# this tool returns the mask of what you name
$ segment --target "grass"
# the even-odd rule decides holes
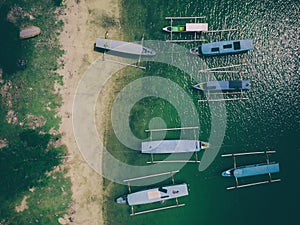
[[[5,93],[2,91],[0,106],[0,139],[6,139],[10,145],[0,149],[0,166],[1,170],[0,191],[0,224],[31,224],[35,223],[46,224],[58,224],[59,217],[69,213],[69,205],[71,201],[71,183],[69,178],[64,176],[67,171],[63,170],[52,172],[51,176],[46,175],[61,163],[61,157],[67,153],[64,147],[58,147],[53,145],[61,136],[48,134],[50,129],[58,130],[61,121],[57,114],[57,109],[63,104],[60,95],[54,91],[54,84],[62,84],[62,77],[55,71],[62,65],[58,65],[57,60],[63,53],[58,42],[58,36],[64,23],[58,20],[55,10],[61,4],[61,0],[38,1],[30,0],[1,1],[0,6],[0,26],[7,31],[7,35],[1,35],[1,43],[0,66],[3,70],[4,85],[11,84]],[[40,35],[34,38],[20,41],[18,36],[20,27],[34,25],[40,27],[42,31]],[[21,7],[23,11],[36,17],[32,21],[26,16],[18,16],[15,23],[8,22],[5,17],[14,6]],[[25,195],[29,196],[27,203],[29,208],[17,214],[15,208],[21,201]],[[45,120],[45,124],[34,128],[28,118],[29,115]],[[6,118],[8,110],[13,110],[18,120],[17,124],[7,123]],[[33,187],[35,188],[34,193],[28,190]],[[0,89],[4,90],[4,86],[0,85]],[[23,65],[19,66],[21,61]]]

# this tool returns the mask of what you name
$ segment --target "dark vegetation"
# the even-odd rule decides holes
[[[57,60],[63,53],[58,43],[57,39],[63,24],[62,21],[57,22],[56,7],[61,6],[62,0],[47,0],[43,1],[29,0],[5,0],[0,2],[0,27],[1,31],[0,42],[0,66],[1,70],[0,85],[0,140],[7,140],[7,146],[0,148],[0,224],[57,224],[58,217],[68,213],[68,207],[71,199],[70,180],[65,177],[66,170],[62,169],[52,173],[53,168],[60,165],[66,152],[65,147],[59,145],[60,136],[57,131],[60,123],[60,118],[56,116],[56,110],[61,104],[61,99],[54,89],[55,83],[62,84],[62,78],[56,71],[62,64],[58,65]],[[42,31],[40,35],[34,38],[23,40],[19,39],[20,28],[32,25],[38,26]],[[25,195],[29,197],[27,201],[28,208],[21,212],[17,213],[14,208],[20,204]],[[9,121],[7,117],[10,111],[14,112],[14,121]],[[38,123],[36,118],[42,118],[42,122]],[[29,115],[33,116],[33,121],[29,120]],[[29,15],[35,17],[30,20]]]

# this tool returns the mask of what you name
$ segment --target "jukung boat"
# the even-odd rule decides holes
[[[280,171],[279,167],[279,163],[260,163],[262,164],[258,164],[243,166],[239,167],[230,169],[223,172],[222,171],[222,176],[225,177],[233,177],[240,178],[244,177],[260,175],[267,174],[277,173]]]
[[[155,56],[156,54],[156,52],[152,49],[145,47],[144,46],[140,44],[122,41],[116,40],[107,39],[103,38],[97,38],[96,41],[95,47],[98,48],[105,50],[107,50],[120,53],[140,56]]]
[[[143,153],[150,154],[162,154],[181,153],[188,153],[197,152],[203,149],[205,149],[209,147],[209,143],[197,140],[161,140],[157,141],[152,141],[142,142],[142,148],[141,152]]]
[[[144,190],[128,194],[120,197],[116,199],[116,202],[120,204],[127,204],[130,206],[139,205],[157,202],[176,198],[186,196],[189,194],[187,184],[183,183],[185,184],[179,184],[167,186],[158,187],[146,190]]]
[[[193,86],[194,88],[203,91],[229,91],[227,92],[236,91],[246,91],[251,89],[251,85],[250,80],[224,80],[220,81],[212,81],[204,82],[197,84]]]
[[[251,39],[246,39],[244,40],[231,40],[216,42],[206,43],[196,47],[190,49],[190,53],[198,55],[209,56],[221,55],[230,54],[243,53],[254,49],[253,43]]]
[[[168,26],[163,28],[164,31],[169,32],[178,32],[176,33],[185,32],[207,32],[208,30],[208,23],[186,23],[186,25]]]

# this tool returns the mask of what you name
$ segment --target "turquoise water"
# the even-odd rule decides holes
[[[300,119],[299,90],[300,86],[299,71],[299,47],[300,43],[299,24],[300,20],[299,11],[300,6],[299,1],[199,1],[123,1],[124,11],[123,26],[125,31],[132,29],[137,32],[126,33],[128,38],[138,40],[141,32],[145,33],[146,38],[154,40],[164,40],[169,37],[160,30],[169,23],[163,17],[168,16],[194,16],[205,15],[210,29],[220,29],[224,27],[237,27],[242,28],[243,33],[210,34],[205,37],[209,40],[223,40],[231,38],[252,38],[256,49],[244,55],[244,59],[247,64],[245,76],[252,81],[252,90],[247,93],[248,101],[238,101],[226,103],[226,113],[227,117],[225,137],[218,155],[212,164],[204,172],[199,172],[197,165],[186,165],[176,177],[176,183],[185,182],[189,184],[190,196],[180,199],[187,207],[132,217],[128,216],[129,209],[114,205],[115,211],[111,210],[107,224],[174,224],[202,225],[233,224],[268,224],[277,225],[298,223],[298,212],[300,196],[298,174],[300,167],[299,161],[300,153]],[[281,173],[274,176],[283,180],[279,183],[269,184],[231,191],[226,191],[226,187],[231,186],[235,181],[219,176],[222,171],[232,166],[232,159],[224,159],[219,156],[224,153],[266,150],[271,149],[278,152],[270,158],[280,163]],[[167,117],[167,127],[176,127],[180,121],[176,112],[162,101],[148,99],[142,101],[135,106],[140,113],[132,113],[131,129],[146,129],[151,117]],[[195,103],[202,96],[189,88],[195,82],[181,72],[168,68],[163,69],[161,65],[151,65],[150,72],[145,72],[145,76],[155,75],[166,77],[182,86]],[[211,127],[209,122],[211,118],[210,108],[205,104],[197,107],[201,129],[199,135],[206,140],[210,138]],[[230,56],[216,57],[207,59],[207,64],[211,67],[234,64],[243,60],[242,56]],[[251,163],[265,160],[260,156],[238,158],[240,164]],[[266,179],[266,177],[259,177],[255,179],[240,180],[243,183]],[[233,75],[220,74],[219,79],[228,78]],[[122,193],[127,189],[117,190],[117,194]],[[150,108],[152,113],[143,113]],[[138,117],[142,125],[135,121]],[[144,137],[136,132],[140,139]],[[133,11],[133,4],[138,10]],[[186,43],[187,47],[193,46]]]

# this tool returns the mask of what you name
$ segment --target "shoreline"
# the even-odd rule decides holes
[[[73,131],[72,116],[73,99],[79,82],[84,72],[93,61],[102,56],[93,51],[93,44],[97,36],[104,36],[106,29],[115,35],[120,35],[119,29],[114,27],[103,27],[104,23],[100,19],[111,17],[118,21],[119,15],[119,0],[94,0],[80,1],[77,5],[76,1],[68,0],[64,2],[65,9],[64,9],[65,14],[59,17],[64,21],[64,27],[59,37],[60,44],[65,52],[61,59],[65,67],[58,71],[63,77],[64,84],[59,91],[63,100],[63,104],[59,111],[62,121],[59,131],[62,135],[62,144],[67,145],[68,153],[71,157],[65,164],[68,169],[68,175],[70,176],[72,184],[72,208],[74,220],[73,224],[83,225],[104,224],[102,204],[103,198],[103,178],[87,165],[77,147]]]

